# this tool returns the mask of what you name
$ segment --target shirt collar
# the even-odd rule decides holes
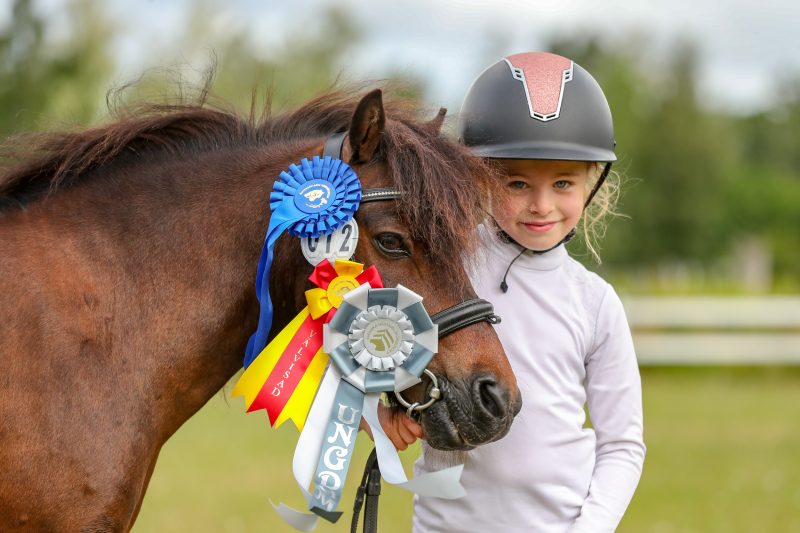
[[[564,263],[568,256],[565,245],[563,243],[550,251],[540,254],[536,254],[529,250],[525,252],[516,261],[512,269],[521,268],[527,270],[547,271],[556,269]],[[487,246],[489,252],[507,266],[512,261],[518,256],[522,249],[518,244],[505,242],[492,230],[491,223],[487,222],[479,226],[479,233],[482,240]]]

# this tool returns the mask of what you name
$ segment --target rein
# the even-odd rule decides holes
[[[493,305],[486,300],[475,298],[458,303],[431,316],[432,322],[438,326],[438,338],[442,338],[461,329],[483,321],[496,324],[502,320],[494,312]],[[377,521],[378,499],[381,489],[381,476],[375,448],[366,463],[362,482],[357,491],[351,528],[351,533],[357,533],[360,510],[367,499],[364,508],[364,533],[371,533],[377,531]],[[398,392],[393,393],[399,403],[404,406],[408,417],[418,416],[442,397],[436,376],[426,368],[424,372],[432,382],[432,386],[428,393],[429,399],[424,402],[409,402]],[[379,201],[392,201],[402,198],[401,192],[392,187],[363,189],[360,203]],[[347,131],[341,131],[331,135],[324,144],[323,155],[341,159],[343,146]]]

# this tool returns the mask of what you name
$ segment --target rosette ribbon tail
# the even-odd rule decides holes
[[[301,430],[328,361],[328,356],[322,350],[322,323],[309,316],[309,308],[305,308],[286,326],[245,370],[233,389],[231,397],[244,396],[247,413],[262,409],[266,410],[272,427],[277,427],[290,418],[297,428]]]
[[[298,442],[293,463],[295,477],[307,498],[309,510],[332,522],[340,516],[336,509],[350,462],[353,443],[360,419],[364,417],[372,429],[382,474],[387,482],[422,495],[454,499],[464,496],[465,492],[459,481],[463,465],[419,476],[410,481],[406,476],[396,450],[380,426],[377,412],[381,393],[403,390],[419,382],[419,377],[438,349],[438,331],[422,305],[422,298],[405,287],[374,289],[365,284],[346,293],[336,313],[324,327],[323,350],[328,353],[331,361]],[[279,505],[279,514],[294,527],[307,527],[314,522],[314,517]]]
[[[258,265],[256,280],[256,295],[260,306],[258,326],[248,342],[244,363],[246,369],[266,345],[272,322],[273,308],[269,292],[269,278],[270,268],[273,261],[274,244],[283,232],[297,221],[292,217],[292,213],[279,212],[272,213],[269,226]]]
[[[306,291],[307,306],[273,339],[244,371],[234,388],[232,396],[244,396],[247,412],[263,409],[267,411],[271,426],[277,427],[290,418],[301,432],[308,413],[329,358],[322,349],[324,320],[334,315],[345,293],[359,285],[359,280],[369,280],[381,287],[382,281],[374,266],[364,272],[362,263],[338,260],[332,265],[327,261],[320,262],[309,277],[312,282],[321,286]],[[329,270],[333,276],[326,275]]]
[[[341,380],[341,375],[334,365],[329,365],[324,375],[315,399],[308,414],[307,419],[297,443],[293,459],[293,474],[307,502],[309,510],[312,506],[313,494],[308,490],[312,483],[321,454],[326,433]],[[296,529],[302,531],[310,531],[315,528],[319,518],[318,514],[300,511],[281,503],[277,504],[272,503],[274,508],[284,521]],[[339,519],[337,515],[333,514],[324,517],[329,520]]]

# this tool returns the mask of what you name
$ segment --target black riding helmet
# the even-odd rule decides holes
[[[542,52],[528,52],[509,56],[492,65],[479,75],[468,90],[459,116],[458,131],[459,140],[476,155],[489,158],[508,159],[537,159],[606,162],[605,169],[587,199],[587,206],[611,169],[611,162],[616,160],[612,117],[608,103],[600,86],[588,72],[569,59],[555,54]]]
[[[477,156],[500,159],[533,159],[605,162],[605,167],[585,202],[587,207],[610,171],[612,162],[616,160],[612,117],[608,103],[600,86],[588,72],[571,60],[555,54],[542,52],[529,52],[508,56],[483,71],[468,89],[459,117],[458,132],[459,140]],[[507,268],[500,285],[502,292],[508,291],[506,279],[512,264],[526,251],[524,247]],[[537,254],[545,253],[570,240],[575,234],[574,228],[556,245],[546,250],[532,250]],[[499,235],[510,242],[514,241],[502,229]]]

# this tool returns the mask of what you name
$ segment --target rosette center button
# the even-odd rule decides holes
[[[329,301],[334,307],[338,308],[343,300],[345,294],[350,291],[358,287],[360,284],[354,277],[345,275],[343,276],[339,276],[333,280],[332,280],[327,289],[327,296]]]
[[[297,208],[306,213],[317,213],[326,208],[330,205],[333,195],[333,191],[330,183],[324,180],[315,179],[309,181],[302,185],[294,196],[294,201]]]
[[[403,333],[397,322],[387,319],[376,319],[368,324],[364,333],[364,345],[368,352],[374,356],[381,358],[390,357],[399,351],[403,337]]]

